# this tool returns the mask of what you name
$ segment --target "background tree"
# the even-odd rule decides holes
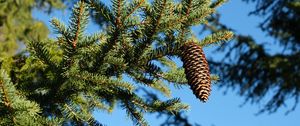
[[[54,8],[62,8],[63,4],[61,0],[5,0],[0,2],[0,57],[2,58],[5,56],[11,56],[15,54],[19,46],[20,45],[24,45],[23,41],[25,42],[31,39],[42,39],[46,38],[49,32],[47,28],[43,22],[35,20],[32,16],[33,9],[37,9],[42,10],[49,12]]]
[[[261,42],[255,42],[252,36],[236,35],[234,42],[221,47],[217,50],[227,53],[221,62],[219,61],[209,61],[212,65],[212,71],[224,71],[221,77],[224,84],[220,86],[237,89],[240,95],[245,96],[246,100],[251,102],[249,103],[262,103],[262,99],[269,98],[269,102],[265,103],[265,107],[259,111],[262,112],[268,112],[272,113],[277,111],[277,109],[285,105],[288,99],[294,99],[294,105],[288,112],[295,109],[299,100],[300,88],[299,78],[300,76],[299,68],[300,62],[299,58],[300,50],[300,36],[299,32],[300,26],[300,2],[296,0],[243,0],[246,2],[256,2],[256,9],[248,14],[264,17],[265,20],[259,24],[259,28],[270,36],[275,38],[273,44],[279,43],[280,47],[276,47],[267,52],[266,47],[271,45]],[[210,29],[213,32],[223,29],[232,29],[218,21],[220,15],[215,15],[207,26],[206,28]],[[267,94],[272,94],[272,97],[267,97]],[[271,55],[270,51],[277,52]],[[279,48],[283,51],[275,51]]]
[[[18,109],[22,105],[19,101],[26,101],[28,106],[21,109],[21,113],[33,113],[23,117],[25,121],[34,118],[37,123],[41,124],[51,122],[66,125],[102,125],[94,119],[92,113],[96,108],[109,112],[117,105],[121,105],[127,112],[129,117],[138,125],[148,125],[143,117],[143,113],[177,113],[189,107],[176,98],[163,101],[154,95],[143,96],[149,89],[153,89],[168,97],[170,96],[170,90],[165,82],[183,85],[189,84],[195,95],[202,101],[206,101],[210,91],[210,80],[217,80],[214,76],[210,77],[208,66],[202,48],[215,42],[226,41],[232,37],[232,33],[228,31],[221,31],[208,36],[201,41],[196,39],[191,31],[190,27],[201,24],[206,23],[206,18],[214,12],[224,1],[220,0],[213,3],[209,0],[185,0],[178,2],[170,0],[158,0],[150,2],[142,0],[131,1],[113,0],[111,8],[101,2],[94,0],[81,0],[76,3],[73,9],[68,26],[56,19],[50,21],[58,34],[57,39],[48,39],[44,40],[34,39],[27,43],[28,54],[21,54],[14,57],[18,59],[12,65],[13,69],[6,69],[1,76],[1,111],[6,111],[3,124],[20,124],[14,120],[18,117]],[[88,23],[89,12],[101,14],[106,23],[100,33],[86,36],[85,31]],[[179,57],[185,62],[183,67],[179,66],[169,57]],[[127,82],[125,78],[131,78],[135,83]],[[7,72],[11,76],[12,82],[7,79]]]

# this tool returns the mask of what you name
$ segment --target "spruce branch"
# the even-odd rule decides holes
[[[123,11],[122,7],[124,4],[124,0],[113,0],[113,5],[116,18],[115,16],[115,23],[114,21],[116,28],[117,26],[117,29],[121,27],[122,26],[121,17],[122,15],[121,14],[122,9]]]
[[[0,86],[1,90],[0,92],[1,96],[0,94],[1,98],[0,96],[1,100],[0,101],[3,101],[6,108],[7,108],[10,113],[14,113],[14,112],[13,108],[9,99],[9,97],[6,87],[5,87],[3,82],[2,81],[2,77],[0,81]],[[16,123],[16,119],[13,115],[12,117],[12,121],[15,125]],[[0,72],[1,72],[2,75],[2,72],[5,72],[1,70]]]
[[[106,55],[114,51],[119,51],[115,48],[117,48],[118,40],[119,42],[121,38],[122,39],[123,32],[124,30],[123,25],[121,21],[121,16],[122,6],[124,1],[122,0],[114,0],[113,3],[113,9],[116,16],[115,17],[115,22],[111,24],[113,24],[114,25],[110,27],[110,30],[107,35],[110,37],[106,40],[109,42],[103,44],[101,47],[101,49],[95,54],[100,56],[96,57],[96,62],[93,69],[96,71],[102,66],[103,66],[103,61],[105,61],[105,58],[109,58],[109,55]]]
[[[189,26],[187,20],[189,16],[191,7],[192,7],[192,0],[184,0],[182,4],[183,4],[183,11],[184,12],[180,13],[180,17],[182,18],[180,18],[182,22],[182,25],[180,31],[179,40],[180,44],[183,40],[183,38],[186,33],[186,31]]]
[[[192,7],[192,1],[194,0],[188,0],[187,5],[186,12],[185,13],[187,18],[190,14],[190,10]]]
[[[171,56],[176,55],[178,54],[179,44],[175,43],[177,44],[172,45],[168,45],[159,47],[151,50],[145,53],[143,56],[141,61],[145,61],[148,62],[152,60],[156,60],[165,56]]]
[[[200,23],[206,23],[207,21],[208,20],[204,19],[210,15],[215,12],[215,11],[214,7],[213,9],[209,8],[201,8],[196,11],[198,12],[194,12],[187,20],[189,20],[186,22],[190,22],[190,25],[198,25]]]
[[[131,92],[135,89],[131,84],[124,82],[122,82],[122,80],[113,79],[112,76],[110,79],[109,77],[98,74],[89,73],[85,71],[84,72],[83,70],[81,75],[73,74],[71,74],[70,77],[76,77],[78,81],[79,80],[82,80],[91,82],[96,85],[100,85],[104,87],[108,87],[107,88],[114,86],[112,87],[118,87],[123,88]]]
[[[165,85],[163,81],[158,79],[157,80],[156,79],[152,85],[151,85],[153,89],[157,90],[158,91],[165,96],[169,98],[171,97],[171,91],[167,85]]]
[[[68,32],[70,32],[68,28],[67,30],[67,27],[60,21],[56,18],[53,18],[51,21],[52,26],[57,30],[56,32],[62,35],[66,38],[70,38],[70,33]]]
[[[34,55],[32,56],[35,56],[41,60],[43,62],[48,65],[51,69],[55,69],[58,70],[58,65],[54,62],[52,60],[53,58],[48,48],[46,48],[46,44],[44,42],[34,41],[30,41],[28,44],[29,51]]]
[[[177,65],[171,58],[167,57],[161,57],[163,58],[159,58],[158,60],[161,64],[162,66],[167,68],[168,70],[171,69],[176,69],[177,67]]]
[[[143,54],[143,50],[144,50],[149,47],[153,40],[153,38],[157,33],[158,28],[162,17],[165,10],[167,3],[166,5],[167,0],[163,0],[162,2],[160,1],[154,1],[154,3],[155,3],[153,8],[154,8],[157,10],[153,12],[145,12],[153,16],[150,19],[150,25],[145,28],[146,32],[145,33],[145,40],[137,45],[136,46],[134,51],[135,53],[135,59],[137,59],[133,62],[135,62],[140,59],[141,54]],[[157,13],[159,14],[156,14]]]
[[[70,23],[66,31],[68,31],[71,33],[65,33],[61,34],[65,37],[61,37],[57,39],[63,43],[60,47],[62,48],[63,54],[63,60],[60,64],[61,68],[63,68],[63,71],[66,71],[75,61],[74,57],[78,52],[76,49],[77,43],[82,42],[83,34],[84,31],[88,22],[89,10],[88,5],[82,0],[77,2],[72,11],[72,15],[70,19]],[[54,23],[56,23],[55,20]]]
[[[96,22],[101,25],[108,23],[109,23],[113,24],[115,20],[113,14],[109,8],[109,7],[106,6],[105,3],[104,3],[99,0],[90,0],[87,2],[91,7],[91,15],[95,21]]]
[[[218,32],[217,32],[207,36],[202,40],[198,44],[202,47],[217,43],[221,42],[225,42],[230,40],[233,36],[233,33],[230,31],[220,31]]]
[[[188,80],[184,77],[184,69],[177,66],[173,60],[168,56],[177,56],[181,57],[182,51],[182,45],[188,44],[186,41],[191,39],[190,27],[206,21],[206,17],[214,12],[214,8],[210,8],[208,0],[184,0],[180,3],[174,2],[170,0],[155,0],[149,3],[144,0],[124,1],[126,0],[113,0],[112,8],[107,7],[104,3],[96,0],[81,0],[74,6],[68,27],[56,19],[52,19],[52,24],[60,35],[55,42],[59,42],[58,45],[51,45],[47,48],[47,44],[43,42],[30,42],[29,46],[30,55],[22,72],[26,74],[30,73],[30,76],[20,76],[21,88],[25,93],[27,97],[37,102],[43,110],[41,115],[47,117],[51,116],[60,118],[64,124],[85,125],[95,125],[99,123],[92,117],[92,111],[96,109],[100,109],[111,112],[116,105],[122,105],[127,111],[129,116],[139,125],[148,125],[143,116],[144,113],[177,113],[188,108],[186,105],[182,104],[180,100],[176,98],[163,101],[156,97],[148,94],[142,97],[139,93],[140,85],[146,85],[141,89],[155,89],[169,98],[171,92],[165,82],[169,82],[182,85],[187,83]],[[88,21],[89,12],[92,12],[91,16],[99,16],[99,21],[104,19],[106,27],[102,29],[101,33],[90,35],[84,35]],[[204,59],[204,55],[197,46],[189,49],[184,50],[187,54],[183,57],[186,69],[192,70],[199,70],[199,64],[195,67],[190,59],[199,57],[198,54],[201,54],[199,61]],[[216,41],[226,41],[233,35],[228,32],[212,34],[199,43],[198,40],[192,41],[198,44],[208,45]],[[127,82],[123,77],[131,77],[136,83]],[[202,71],[202,74],[209,78],[209,71]],[[209,68],[206,64],[200,63],[200,67]],[[188,79],[195,80],[195,76],[191,77],[189,75]],[[193,75],[191,71],[187,71],[186,73]],[[194,53],[196,48],[197,53]]]
[[[3,95],[2,93],[2,97],[4,98],[3,102],[4,100],[4,105],[10,109],[12,108],[11,105],[10,101],[8,99],[8,94],[6,90],[2,81],[1,79],[0,82],[0,87],[2,91]]]
[[[158,27],[160,23],[162,18],[167,5],[167,0],[163,0],[163,2],[158,5],[156,5],[160,7],[157,7],[158,11],[157,9],[158,16],[156,16],[158,17],[154,16],[152,21],[156,21],[154,22],[152,22],[152,29],[149,35],[146,36],[148,37],[145,43],[148,44],[150,44],[154,35],[155,35],[158,29]],[[154,8],[156,8],[155,5]]]
[[[146,0],[142,0],[138,1],[138,4],[125,16],[124,20],[127,20],[136,10],[140,8],[140,7],[145,1]],[[129,9],[131,9],[130,7]]]
[[[212,8],[216,8],[220,6],[229,0],[217,0],[209,6]]]
[[[144,126],[148,126],[148,124],[143,117],[142,113],[135,109],[133,104],[132,104],[128,101],[127,100],[124,104],[125,110],[126,108],[127,114],[130,118],[131,116],[132,121],[133,119],[135,123],[136,121],[136,125]]]
[[[78,39],[80,32],[84,29],[81,29],[82,25],[81,27],[82,23],[82,18],[83,16],[87,16],[88,15],[84,15],[85,3],[84,4],[83,0],[81,0],[79,3],[79,8],[74,10],[74,16],[78,17],[74,19],[77,21],[75,21],[76,25],[75,24],[76,28],[75,31],[75,35],[72,41],[72,45],[74,49],[76,48],[76,44],[77,44],[79,37]],[[80,12],[77,12],[78,11]]]
[[[127,70],[126,73],[131,77],[137,82],[148,85],[149,86],[153,83],[153,79],[148,79],[150,78],[145,77],[144,73],[140,71]]]
[[[93,107],[91,108],[90,104],[87,99],[87,97],[82,96],[84,95],[80,95],[76,97],[75,96],[73,102],[70,102],[63,105],[63,113],[66,118],[73,120],[78,124],[86,125],[102,125],[102,124],[95,120],[92,114]]]
[[[102,33],[95,33],[93,34],[88,36],[84,36],[81,41],[81,42],[77,44],[77,46],[79,49],[92,48],[96,49],[98,45],[99,45],[103,44],[101,43],[102,41],[101,39],[105,37],[106,34]]]
[[[187,84],[187,79],[185,77],[184,69],[182,68],[176,68],[169,70],[169,71],[162,74],[163,75],[158,75],[162,78],[167,81],[175,84],[179,84],[182,85]]]
[[[11,124],[16,125],[41,125],[41,123],[45,121],[45,122],[49,121],[47,119],[43,119],[37,114],[41,111],[40,110],[39,106],[35,103],[24,98],[22,94],[16,89],[10,79],[5,70],[1,69],[0,70],[0,108],[1,114],[3,111],[3,115],[0,115],[1,118],[0,125],[5,125]],[[6,120],[8,124],[6,124],[4,120]],[[4,121],[4,124],[3,123],[2,121]],[[4,105],[4,106],[1,105],[5,104]]]
[[[106,103],[103,102],[102,98],[98,96],[93,92],[88,92],[84,97],[86,100],[85,105],[86,103],[88,107],[92,109],[96,108],[99,109],[103,110],[109,112],[107,113],[111,112],[110,110],[110,106]]]
[[[69,105],[65,104],[64,105],[65,108],[64,111],[66,113],[66,117],[70,119],[83,120]]]
[[[127,74],[134,80],[139,83],[144,84],[147,86],[152,88],[160,92],[166,96],[169,97],[170,95],[170,89],[163,84],[163,82],[157,79],[153,78],[147,78],[144,73],[145,71],[146,70],[142,70],[140,71],[144,71],[139,73],[132,71],[127,71]],[[157,78],[158,78],[160,77],[156,75],[161,75],[158,73],[150,73],[152,77],[153,76]]]

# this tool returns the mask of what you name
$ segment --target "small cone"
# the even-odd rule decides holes
[[[211,88],[210,90],[211,84],[210,75],[208,63],[206,60],[205,55],[201,47],[195,43],[193,42],[189,42],[184,44],[181,48],[182,52],[181,59],[183,62],[183,66],[185,70],[186,77],[188,81],[188,83],[196,96],[198,98],[202,101],[205,102],[207,101],[210,94]]]

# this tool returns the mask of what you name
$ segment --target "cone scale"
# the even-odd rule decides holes
[[[205,55],[202,49],[202,47],[193,42],[189,42],[184,44],[181,48],[182,53],[181,55],[181,59],[183,62],[183,66],[185,70],[186,77],[191,88],[194,94],[200,101],[205,102],[207,101],[210,94],[211,88],[211,84],[210,73],[208,63],[205,57]]]

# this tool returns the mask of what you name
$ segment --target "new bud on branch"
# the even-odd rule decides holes
[[[210,94],[211,89],[210,88],[211,82],[209,68],[208,63],[205,57],[205,55],[202,49],[202,47],[193,42],[189,42],[184,44],[181,48],[182,52],[181,57],[182,62],[183,60],[183,66],[185,70],[186,77],[188,81],[188,83],[196,96],[198,98],[202,101],[205,102],[207,101]]]

